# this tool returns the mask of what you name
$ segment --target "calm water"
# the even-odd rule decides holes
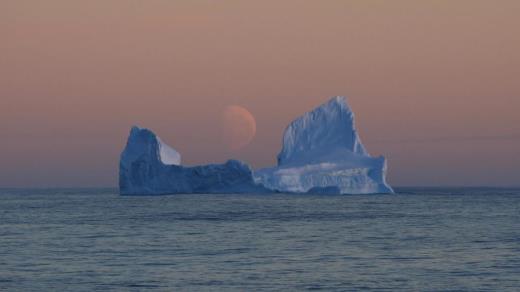
[[[158,290],[162,291],[267,290],[422,290],[520,291],[520,189],[400,189],[398,195],[330,196],[296,195],[179,195],[155,197],[119,197],[115,190],[106,189],[72,190],[0,190],[0,290],[26,291]]]

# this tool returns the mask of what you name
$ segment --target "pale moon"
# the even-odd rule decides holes
[[[253,139],[256,133],[256,122],[254,117],[246,108],[236,105],[230,105],[232,106],[227,106],[222,115],[222,129],[225,142],[231,150],[238,150],[248,145]]]

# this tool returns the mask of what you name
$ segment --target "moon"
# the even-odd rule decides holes
[[[256,121],[253,115],[244,107],[236,105],[230,105],[225,108],[222,115],[222,125],[223,135],[225,142],[229,149],[234,150],[238,150],[248,145],[253,139],[256,133]]]

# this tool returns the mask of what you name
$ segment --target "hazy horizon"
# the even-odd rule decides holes
[[[519,1],[462,0],[458,1],[285,1],[147,1],[99,0],[75,2],[63,0],[6,0],[0,7],[0,187],[112,187],[117,185],[119,156],[132,125],[150,128],[165,142],[180,152],[185,163],[189,165],[223,162],[232,158],[243,160],[258,168],[274,165],[280,148],[283,131],[290,121],[336,95],[346,96],[355,114],[358,132],[369,153],[375,156],[384,155],[388,160],[388,182],[393,186],[520,186],[520,81],[520,34]],[[256,120],[256,135],[248,146],[235,151],[229,149],[218,126],[226,107],[237,104],[249,110]]]

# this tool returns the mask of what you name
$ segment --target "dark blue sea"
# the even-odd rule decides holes
[[[396,195],[291,195],[285,194],[255,195],[178,195],[152,197],[124,197],[118,195],[116,189],[46,189],[42,190],[0,189],[0,291],[204,291],[295,291],[310,290],[343,291],[375,290],[402,291],[520,291],[520,189],[465,188],[401,188]]]

